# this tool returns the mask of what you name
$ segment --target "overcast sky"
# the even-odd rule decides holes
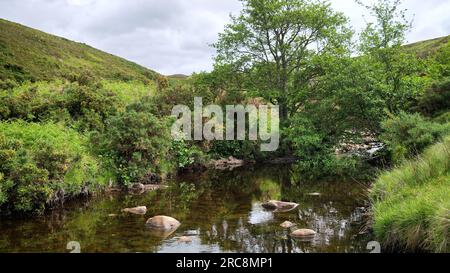
[[[238,14],[241,3],[237,0],[18,0],[0,0],[0,17],[76,41],[85,43],[113,54],[120,56],[167,75],[178,73],[190,74],[195,71],[211,70],[213,51],[208,45],[216,41],[217,35],[228,21],[230,13]],[[450,34],[450,1],[442,0],[404,0],[404,7],[408,8],[411,19],[414,15],[414,29],[408,36],[408,41],[411,42],[448,35]],[[363,10],[355,4],[353,0],[331,0],[335,9],[343,12],[350,18],[353,29],[359,31],[364,25]]]

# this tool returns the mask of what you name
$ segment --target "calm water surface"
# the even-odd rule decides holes
[[[244,167],[230,171],[210,171],[203,174],[184,175],[171,182],[168,189],[138,195],[126,194],[110,194],[84,201],[65,204],[65,208],[54,210],[43,216],[27,219],[0,219],[0,252],[70,252],[66,248],[68,241],[78,241],[81,246],[81,252],[228,252],[273,253],[330,252],[367,252],[366,247],[371,235],[361,233],[365,225],[363,208],[368,205],[366,189],[368,185],[351,179],[329,179],[325,181],[309,181],[294,173],[289,165]],[[158,234],[145,226],[146,219],[156,215],[167,215],[177,218],[182,224],[173,234]],[[298,224],[298,228],[309,228],[319,232],[312,241],[304,241],[292,238],[289,231],[278,226],[286,220]],[[261,208],[261,202],[270,199],[298,202],[300,206],[294,211],[286,213],[274,213]],[[149,212],[144,216],[129,215],[121,212],[124,207],[147,206]],[[180,236],[189,236],[193,242],[183,243],[178,241]],[[320,196],[311,196],[310,193],[320,193]]]

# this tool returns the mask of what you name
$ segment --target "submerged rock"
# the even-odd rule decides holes
[[[298,229],[291,233],[291,236],[294,237],[311,237],[317,234],[316,233],[314,230],[308,229]]]
[[[121,211],[129,213],[134,214],[141,215],[145,215],[147,211],[147,208],[144,206],[138,206],[140,207],[130,208],[126,208]]]
[[[146,223],[146,225],[153,229],[169,231],[172,230],[176,230],[181,224],[179,221],[174,218],[167,216],[155,216],[153,217],[148,219]]]
[[[273,200],[267,202],[262,204],[262,207],[268,210],[272,210],[276,212],[287,212],[291,211],[295,209],[299,206],[299,204],[290,202],[285,202]]]
[[[297,225],[289,221],[286,221],[284,222],[280,225],[282,228],[288,229],[293,227]]]
[[[186,236],[183,236],[178,238],[178,242],[184,243],[188,243],[192,242],[192,239],[190,237]]]

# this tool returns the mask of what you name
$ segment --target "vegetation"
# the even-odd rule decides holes
[[[217,52],[213,71],[165,77],[143,67],[89,47],[0,19],[0,207],[2,211],[23,212],[41,212],[58,200],[84,193],[111,182],[124,187],[147,181],[149,176],[166,174],[206,163],[207,159],[233,156],[242,159],[262,161],[279,157],[294,157],[298,159],[294,169],[311,179],[331,175],[352,175],[358,173],[366,158],[354,152],[349,156],[341,151],[342,146],[362,146],[370,142],[384,142],[387,165],[395,168],[379,176],[373,190],[376,235],[387,245],[410,249],[421,248],[432,251],[448,251],[447,237],[448,227],[448,136],[450,132],[450,36],[405,46],[405,36],[412,26],[398,0],[380,0],[366,7],[373,19],[357,38],[348,26],[348,18],[332,9],[328,2],[308,0],[242,0],[243,8],[239,15],[233,16],[214,46]],[[194,97],[202,97],[204,104],[214,103],[222,107],[232,104],[278,104],[281,108],[281,148],[272,153],[261,153],[259,141],[172,141],[170,134],[172,106],[179,104],[193,105]]]
[[[87,45],[74,42],[39,31],[14,23],[0,19],[0,80],[14,80],[20,82],[26,81],[51,80],[63,78],[69,78],[80,71],[89,71],[93,73],[98,77],[123,81],[128,81],[135,80],[147,83],[155,78],[157,73],[131,62],[93,48]]]
[[[421,156],[405,163],[392,171],[382,174],[373,186],[372,197],[375,203],[374,210],[374,229],[377,236],[386,246],[402,249],[409,251],[416,250],[427,250],[433,252],[449,252],[450,248],[449,235],[448,237],[450,218],[450,204],[449,200],[450,192],[450,136],[443,141],[426,150]]]
[[[440,140],[445,136],[450,134],[450,123],[441,124],[427,120],[419,114],[412,114],[400,113],[399,115],[383,122],[382,126],[384,130],[383,134],[381,138],[388,146],[391,151],[394,162],[400,162],[404,160],[415,156],[421,153],[424,149]]]
[[[101,167],[95,156],[89,154],[87,139],[74,131],[51,123],[44,123],[40,124],[19,121],[15,122],[0,122],[0,158],[2,163],[0,167],[0,205],[3,212],[13,211],[18,212],[42,212],[47,204],[58,202],[62,199],[79,195],[83,191],[88,191],[106,183],[106,175],[101,173]]]

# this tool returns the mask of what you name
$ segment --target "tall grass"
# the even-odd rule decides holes
[[[410,251],[450,252],[449,224],[450,220],[450,136],[447,136],[443,141],[432,146],[416,159],[406,162],[397,168],[380,176],[374,185],[371,195],[374,203],[374,230],[377,237],[386,247]]]

